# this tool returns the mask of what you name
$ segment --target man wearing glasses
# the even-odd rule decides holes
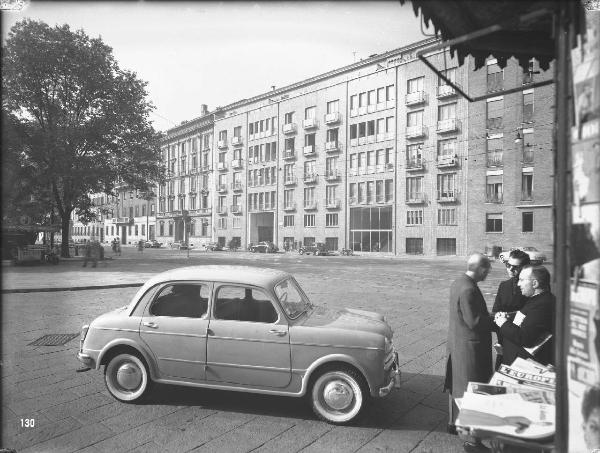
[[[519,276],[523,267],[530,264],[530,258],[528,254],[521,250],[516,249],[510,252],[509,257],[505,264],[509,279],[500,283],[492,310],[492,314],[500,312],[507,313],[511,322],[515,313],[523,307],[527,298],[522,294],[518,284]],[[499,328],[494,325],[497,335],[496,354],[495,369],[497,370],[502,362],[502,351],[503,339]]]

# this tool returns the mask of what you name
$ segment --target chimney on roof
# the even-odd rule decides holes
[[[208,112],[208,108],[207,104],[201,104],[201,116],[203,116],[207,114]]]
[[[272,85],[271,88],[272,91],[275,91],[276,87],[275,85]]]

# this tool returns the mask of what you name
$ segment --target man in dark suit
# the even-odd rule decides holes
[[[492,309],[492,313],[503,312],[512,314],[508,319],[512,321],[514,314],[523,307],[527,298],[523,296],[518,285],[518,281],[519,275],[523,267],[530,264],[530,258],[528,254],[521,250],[516,249],[510,252],[509,257],[505,264],[509,279],[501,282],[498,288],[494,304]],[[497,334],[498,345],[502,346],[503,342],[502,335],[499,329],[494,325],[495,330]],[[495,368],[497,370],[502,362],[502,353],[498,352],[496,357]]]
[[[532,358],[543,364],[553,364],[553,341],[549,340],[542,344],[542,340],[549,334],[554,335],[555,298],[550,291],[550,274],[544,266],[526,266],[520,273],[518,284],[523,295],[527,297],[526,303],[510,322],[506,316],[498,315],[494,321],[499,327],[504,340],[502,364],[510,365],[518,356],[525,359]],[[537,346],[537,351],[533,351]],[[529,348],[528,352],[525,348]]]
[[[449,324],[447,348],[448,357],[446,367],[446,377],[443,391],[450,390],[449,407],[449,432],[455,431],[455,423],[458,413],[458,409],[454,400],[463,396],[469,381],[488,382],[493,372],[492,364],[491,337],[492,322],[483,296],[476,283],[485,280],[492,265],[485,255],[477,253],[470,256],[468,260],[466,273],[456,280],[451,286],[449,302]],[[489,451],[480,441],[474,442],[465,442],[464,447],[465,451]]]

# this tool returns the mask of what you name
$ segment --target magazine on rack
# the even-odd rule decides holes
[[[490,381],[491,385],[522,385],[530,388],[550,391],[554,392],[556,385],[556,374],[552,369],[536,362],[517,358],[510,366],[506,365],[501,365],[499,369],[495,372]]]
[[[497,385],[474,382],[468,382],[467,392],[488,395],[517,394],[521,400],[534,403],[555,404],[555,397],[553,391],[544,390],[518,385],[512,385],[508,384],[504,385]]]

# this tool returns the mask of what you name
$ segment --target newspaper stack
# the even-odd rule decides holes
[[[525,439],[538,440],[551,438],[555,431],[555,394],[556,376],[554,370],[531,360],[517,359],[509,366],[503,364],[488,383],[470,382],[463,398],[455,400],[460,410],[456,425],[471,433],[476,429]]]

